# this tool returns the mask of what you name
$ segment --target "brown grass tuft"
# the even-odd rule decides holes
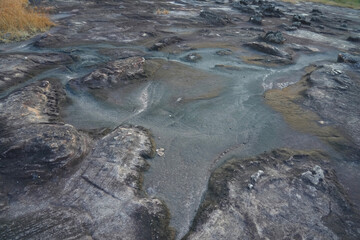
[[[6,42],[11,41],[16,41],[25,39],[39,32],[48,30],[52,26],[54,26],[54,24],[49,18],[43,9],[36,8],[32,8],[29,4],[28,0],[0,0],[0,41]]]

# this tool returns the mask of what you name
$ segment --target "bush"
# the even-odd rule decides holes
[[[30,6],[28,0],[0,0],[0,41],[4,42],[22,40],[27,38],[39,32],[48,30],[54,24],[45,13],[43,10],[36,8]]]

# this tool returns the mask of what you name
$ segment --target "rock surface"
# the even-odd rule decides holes
[[[59,82],[54,80],[44,80],[18,90],[0,101],[1,126],[0,137],[1,146],[0,171],[0,239],[173,239],[173,232],[169,227],[169,214],[165,205],[158,199],[147,197],[142,188],[142,173],[148,166],[146,159],[154,156],[155,152],[154,142],[146,129],[133,126],[120,126],[104,136],[98,136],[94,139],[76,130],[73,126],[62,123],[59,115],[62,103],[65,99],[65,94]]]
[[[306,239],[310,238],[323,239],[358,239],[360,235],[359,230],[360,216],[358,210],[351,205],[343,194],[342,188],[338,183],[333,171],[329,170],[326,166],[326,161],[328,157],[318,152],[300,152],[280,149],[251,158],[245,159],[232,159],[213,172],[209,181],[208,190],[197,214],[190,232],[184,239]]]
[[[58,66],[72,63],[73,59],[69,56],[65,54],[57,53],[46,53],[42,54],[32,53],[22,53],[12,54],[0,53],[0,92],[12,86],[14,86],[25,81],[47,69],[54,68]]]
[[[143,57],[132,57],[124,59],[118,60],[105,64],[107,65],[103,68],[98,69],[85,76],[80,79],[71,80],[68,84],[77,84],[85,86],[92,89],[99,89],[117,87],[127,84],[137,79],[144,78],[145,74],[144,66],[145,60]]]
[[[60,106],[65,99],[65,94],[60,83],[53,80],[45,80],[28,86],[11,94],[0,102],[0,117],[1,121],[0,140],[0,165],[0,173],[12,177],[23,179],[33,179],[41,181],[50,177],[60,168],[69,167],[82,158],[87,151],[87,141],[85,137],[76,130],[73,126],[62,123],[59,118],[60,110]]]

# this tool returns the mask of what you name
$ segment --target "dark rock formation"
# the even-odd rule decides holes
[[[354,42],[360,42],[360,37],[354,36],[349,36],[347,39],[347,41]]]
[[[135,80],[141,78],[145,77],[145,72],[144,67],[145,59],[142,57],[133,57],[129,58],[118,60],[108,63],[105,67],[98,69],[85,76],[80,79],[77,79],[69,81],[70,85],[76,84],[80,85],[85,86],[92,89],[98,89],[116,87],[126,84]]]
[[[215,53],[220,56],[224,56],[231,55],[233,52],[231,50],[225,49],[227,50],[220,50]]]
[[[63,124],[59,118],[61,102],[65,99],[65,94],[60,83],[53,80],[44,80],[39,83],[28,86],[11,94],[0,102],[0,123],[1,127],[0,134],[0,173],[13,178],[42,181],[50,177],[59,169],[71,166],[78,161],[86,154],[87,144],[86,138],[81,134],[71,125]]]
[[[268,54],[280,57],[287,58],[291,58],[288,53],[279,49],[278,48],[268,44],[260,42],[252,42],[244,44],[244,45],[258,51]]]
[[[0,216],[0,239],[33,238],[54,239],[173,239],[173,233],[169,226],[169,214],[165,206],[160,200],[146,197],[141,188],[142,171],[148,166],[144,158],[154,156],[154,147],[147,131],[139,127],[119,127],[98,141],[95,145],[90,155],[84,159],[79,170],[74,173],[69,179],[59,179],[55,182],[49,182],[44,185],[31,187],[32,189],[17,197],[18,201],[13,203],[24,209],[20,212],[12,208],[6,209]]]
[[[293,18],[293,22],[299,22],[305,25],[311,25],[311,22],[307,20],[305,16],[301,15],[294,15]]]
[[[276,8],[274,4],[273,3],[265,2],[264,3],[260,5],[260,11],[263,16],[268,17],[275,17],[279,18],[283,16],[284,16],[284,14],[280,9]]]
[[[196,53],[191,53],[182,58],[182,60],[186,61],[187,62],[197,62],[202,59],[202,56],[200,54]]]
[[[0,91],[2,91],[9,87],[16,85],[23,82],[47,69],[53,68],[65,64],[69,64],[73,62],[72,58],[66,54],[56,53],[18,53],[16,54],[0,54]]]
[[[149,48],[149,50],[154,51],[158,51],[164,48],[165,47],[182,42],[184,40],[178,37],[174,36],[172,37],[167,37],[162,39]]]
[[[338,183],[333,171],[326,166],[326,161],[328,157],[318,152],[302,152],[286,150],[276,150],[248,159],[232,159],[213,172],[209,181],[208,190],[194,221],[190,231],[183,239],[305,239],[309,238],[324,239],[358,239],[360,235],[358,228],[360,221],[359,211],[351,204],[343,194],[343,189]]]
[[[263,37],[266,42],[271,43],[282,44],[284,43],[286,39],[285,39],[280,31],[272,32],[274,31],[270,31],[266,33],[264,37]]]
[[[249,22],[251,22],[255,24],[260,25],[262,24],[262,16],[257,14],[254,15],[249,18]]]
[[[0,155],[0,239],[17,239],[21,238],[32,239],[173,239],[174,235],[169,226],[169,214],[165,205],[158,199],[148,198],[142,190],[142,173],[148,166],[146,159],[154,156],[155,151],[154,143],[148,131],[140,127],[122,126],[115,129],[105,136],[98,136],[96,141],[77,131],[73,126],[61,123],[60,112],[61,103],[66,98],[60,82],[53,80],[44,80],[18,90],[0,101]],[[88,156],[90,145],[94,146]],[[11,197],[11,204],[7,198]]]
[[[343,63],[350,63],[356,65],[358,68],[360,65],[360,56],[350,55],[352,54],[346,53],[341,53],[337,55],[339,56],[338,57],[337,62],[341,63],[345,62]]]
[[[200,17],[202,18],[208,23],[212,25],[219,26],[223,26],[233,22],[231,20],[228,16],[224,15],[221,15],[217,13],[209,11],[203,11],[200,13]]]

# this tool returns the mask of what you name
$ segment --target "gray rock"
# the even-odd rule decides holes
[[[287,52],[283,51],[278,48],[273,46],[266,43],[258,42],[249,42],[251,43],[247,43],[244,45],[258,51],[272,55],[280,57],[288,58],[292,58],[291,57]]]
[[[164,204],[158,199],[146,197],[141,185],[142,173],[148,166],[144,158],[154,156],[154,147],[150,137],[148,131],[140,127],[123,126],[117,128],[96,142],[92,151],[81,163],[77,171],[69,177],[61,177],[54,181],[38,186],[32,186],[30,191],[20,194],[13,190],[9,190],[11,195],[16,194],[16,198],[0,216],[0,239],[18,239],[24,237],[28,239],[112,239],[174,239],[173,231],[169,227],[169,213]]]
[[[164,48],[165,47],[182,42],[184,40],[178,37],[174,36],[172,37],[167,37],[162,39],[149,48],[150,51],[158,51]]]
[[[249,22],[251,22],[258,25],[262,25],[262,16],[258,15],[254,15],[249,18]]]
[[[79,79],[70,80],[69,83],[71,85],[78,85],[85,86],[92,89],[100,89],[107,88],[118,87],[122,85],[130,83],[136,79],[140,79],[145,77],[145,72],[144,68],[145,60],[143,57],[129,57],[131,58],[122,59],[107,63],[105,67],[98,69],[83,77]]]
[[[209,11],[203,11],[200,13],[200,17],[202,18],[208,23],[212,25],[219,26],[224,26],[233,22],[231,20],[227,15],[221,15],[217,13]]]
[[[266,33],[264,37],[263,37],[266,42],[271,43],[282,44],[284,43],[286,39],[285,39],[280,31],[272,32],[274,31],[270,31]]]
[[[182,58],[182,60],[186,61],[187,62],[197,62],[202,59],[202,56],[200,54],[196,53],[191,53]]]
[[[60,53],[19,53],[15,54],[0,54],[0,91],[6,90],[8,88],[23,82],[48,69],[56,67],[60,65],[69,64],[73,62],[72,58],[68,55]]]
[[[350,65],[342,63],[332,63],[320,66],[314,71],[310,75],[308,80],[310,88],[304,94],[305,98],[304,105],[309,107],[320,115],[323,120],[332,122],[341,128],[345,130],[355,144],[354,149],[349,146],[342,150],[350,152],[354,159],[358,159],[358,150],[360,146],[360,128],[358,123],[360,122],[360,112],[357,110],[360,103],[358,96],[358,92],[360,91],[360,81],[358,72]],[[339,55],[344,57],[345,55]]]
[[[357,230],[360,222],[359,211],[347,199],[343,194],[343,189],[337,182],[336,178],[332,171],[326,168],[326,161],[328,157],[319,152],[300,152],[281,149],[247,159],[232,159],[214,171],[210,178],[207,192],[193,223],[190,231],[183,239],[307,239],[311,238],[320,239],[358,239],[360,234]],[[311,181],[303,181],[304,177],[302,173],[312,168],[315,173],[310,172],[311,180],[318,183],[314,185]],[[256,186],[253,185],[256,178]]]
[[[302,177],[306,180],[310,181],[313,185],[318,185],[320,181],[323,181],[324,179],[324,172],[321,168],[321,167],[317,165],[311,170],[313,171],[307,171],[303,173],[302,172]]]
[[[61,169],[70,167],[80,160],[87,152],[87,138],[78,132],[73,126],[62,123],[59,117],[61,104],[65,98],[65,94],[60,83],[53,80],[49,81],[45,80],[38,83],[30,85],[11,94],[0,102],[0,123],[1,127],[0,134],[0,173],[12,178],[42,181],[48,178]]]

